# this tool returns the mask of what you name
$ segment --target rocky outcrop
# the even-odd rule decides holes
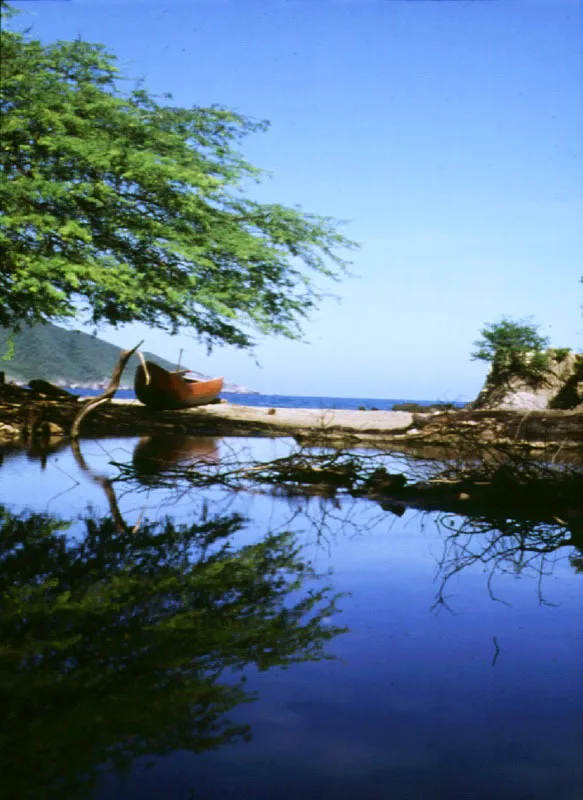
[[[583,410],[583,355],[557,350],[547,350],[549,369],[536,380],[529,380],[513,377],[502,383],[496,382],[490,372],[483,387],[476,400],[466,407],[473,409],[497,409],[542,411],[550,409],[563,410]]]
[[[583,445],[583,412],[578,410],[521,410],[516,408],[506,409],[496,408],[492,409],[472,410],[462,409],[455,413],[414,415],[414,427],[406,432],[407,440],[412,443],[415,436],[418,441],[427,443],[449,445],[459,450],[473,448],[478,444],[485,445],[496,444],[524,446],[540,449],[552,449],[557,447],[582,449]]]

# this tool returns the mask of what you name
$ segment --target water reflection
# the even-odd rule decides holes
[[[339,536],[365,536],[387,522],[387,511],[401,518],[406,507],[387,504],[383,499],[359,501],[345,493],[339,496],[313,495],[314,485],[292,487],[292,492],[287,484],[253,483],[266,465],[279,465],[279,477],[289,458],[302,457],[302,449],[295,451],[289,442],[268,453],[263,439],[256,453],[253,440],[239,440],[235,443],[211,437],[169,435],[145,437],[131,441],[131,457],[123,463],[106,458],[114,471],[107,475],[91,466],[83,454],[89,443],[71,442],[70,452],[79,470],[104,492],[109,513],[120,531],[131,532],[137,523],[125,521],[119,506],[118,494],[133,496],[143,490],[151,498],[160,496],[159,505],[174,515],[178,510],[177,499],[190,498],[189,514],[205,514],[208,488],[214,487],[213,503],[231,507],[235,496],[241,499],[245,489],[268,495],[277,494],[277,506],[271,507],[270,514],[279,527],[288,527],[309,532],[310,540],[328,550],[339,542]],[[505,517],[494,508],[489,515],[417,512],[418,525],[435,523],[440,533],[441,554],[436,554],[437,563],[435,607],[447,605],[447,586],[455,575],[479,565],[491,596],[496,597],[494,582],[497,576],[508,574],[535,578],[539,599],[544,600],[544,581],[552,576],[555,562],[560,551],[568,552],[570,563],[576,568],[583,557],[583,518],[579,509],[564,510],[562,518],[545,516],[542,520]],[[44,461],[56,452],[63,452],[65,443],[61,439],[60,445],[26,451],[26,459]],[[370,470],[386,455],[370,453],[361,457],[370,463]],[[25,451],[6,447],[7,460]],[[399,466],[405,470],[409,462],[400,460]]]
[[[6,758],[2,791],[15,798],[90,797],[108,800],[180,799],[240,797],[252,774],[254,798],[328,797],[371,800],[416,797],[458,797],[460,790],[475,798],[570,797],[580,775],[581,577],[583,550],[575,516],[542,522],[491,515],[479,517],[406,510],[402,517],[385,513],[378,501],[339,494],[334,498],[271,495],[268,486],[249,491],[191,484],[167,459],[146,484],[125,477],[112,462],[124,460],[131,469],[137,439],[81,442],[79,448],[49,455],[45,472],[25,457],[10,456],[2,472],[0,498],[12,511],[2,515],[1,701],[5,712],[0,752]],[[287,445],[273,452],[271,442],[220,440],[222,470],[288,454]],[[90,500],[109,513],[64,530],[53,515],[20,514],[17,503],[34,503],[35,510],[57,509],[68,520]],[[336,637],[335,601],[330,592],[312,595],[333,581],[350,635]],[[195,457],[182,460],[211,477],[219,465]],[[311,565],[334,571],[332,580],[317,578]],[[173,520],[152,522],[155,509]],[[283,674],[267,667],[295,664]],[[337,659],[312,664],[330,654]],[[454,613],[435,613],[447,605]],[[254,521],[243,528],[242,515]]]
[[[216,438],[208,437],[177,435],[157,435],[140,438],[133,452],[132,463],[137,478],[146,485],[155,485],[159,477],[171,471],[178,466],[201,462],[206,464],[219,462],[220,457],[219,442]]]
[[[567,501],[560,518],[545,510],[544,516],[537,516],[536,508],[531,517],[508,518],[491,502],[491,514],[472,513],[463,517],[446,511],[450,498],[445,494],[442,511],[432,515],[420,511],[420,518],[432,516],[442,534],[443,547],[436,574],[437,590],[434,608],[447,606],[447,587],[455,575],[479,565],[484,573],[490,597],[497,599],[494,587],[495,578],[505,574],[535,577],[539,601],[544,602],[543,581],[551,577],[559,551],[568,550],[570,563],[576,567],[583,555],[583,514]],[[151,480],[170,477],[181,492],[186,487],[208,486],[215,481],[232,489],[246,487],[266,491],[265,483],[253,484],[265,472],[264,463],[231,451],[228,457],[220,458],[217,440],[183,436],[165,443],[164,437],[151,437],[140,440],[134,452],[131,468],[122,471],[122,482],[146,484]],[[301,449],[269,462],[269,469],[275,470],[280,483],[270,482],[281,497],[290,501],[296,515],[305,516],[319,544],[330,545],[330,532],[334,528],[343,533],[363,535],[377,525],[384,515],[368,517],[362,512],[362,504],[357,504],[357,514],[353,513],[355,505],[347,493],[340,500],[335,493],[342,485],[326,486],[315,504],[305,502],[314,488],[313,481],[304,485],[287,483],[286,470],[296,475],[305,451]],[[555,500],[573,498],[581,484],[581,475],[574,471],[565,473],[565,481],[547,487],[540,479],[534,491],[556,494]],[[354,469],[353,459],[364,475],[384,459],[384,454],[361,456],[359,462],[352,451],[349,455],[348,467]],[[332,467],[342,467],[341,477],[347,476],[342,451],[334,452],[312,471],[317,475]],[[382,511],[401,517],[407,509],[383,500],[382,496],[376,499]],[[408,469],[408,461],[400,461],[401,469]],[[529,510],[526,505],[518,508],[523,513]],[[527,489],[523,489],[524,496],[529,497]],[[411,470],[420,469],[417,464]]]
[[[561,550],[569,552],[569,561],[577,573],[583,556],[583,542],[580,529],[572,530],[567,523],[557,520],[555,524],[518,519],[499,518],[494,515],[487,517],[474,517],[462,518],[446,515],[438,517],[437,523],[444,532],[442,554],[439,560],[437,576],[439,582],[435,607],[448,606],[447,596],[448,586],[455,576],[478,565],[484,573],[490,598],[500,600],[495,587],[496,579],[504,575],[518,576],[534,578],[539,601],[545,603],[544,582],[552,577]]]
[[[46,468],[47,463],[49,456],[67,449],[69,445],[69,441],[66,437],[60,436],[40,438],[32,438],[25,443],[13,444],[0,444],[0,467],[12,458],[21,456],[24,452],[30,461],[39,461],[42,469]]]
[[[187,525],[142,522],[137,529],[120,528],[114,519],[88,516],[79,528],[48,514],[15,515],[0,506],[1,681],[0,686],[3,723],[0,747],[4,760],[2,782],[10,798],[87,797],[105,765],[128,770],[134,758],[185,749],[200,752],[250,736],[247,724],[230,724],[227,713],[256,696],[247,688],[242,670],[250,664],[262,670],[326,658],[326,644],[344,630],[333,623],[337,599],[302,556],[291,533],[267,534],[254,543],[237,547],[234,539],[245,523],[238,515],[215,517]]]

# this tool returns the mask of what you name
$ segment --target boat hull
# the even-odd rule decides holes
[[[148,407],[159,410],[165,410],[187,408],[208,404],[216,400],[223,386],[223,379],[219,378],[206,381],[190,381],[184,378],[180,372],[169,372],[152,362],[148,361],[146,363],[149,380],[142,364],[136,370],[134,382],[134,389],[137,399]]]

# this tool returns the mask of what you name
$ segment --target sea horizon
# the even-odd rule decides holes
[[[391,410],[395,404],[409,403],[424,406],[439,405],[463,407],[467,402],[436,399],[397,398],[345,397],[340,397],[324,395],[288,395],[253,393],[243,393],[221,392],[219,397],[232,404],[261,407],[333,409],[356,410],[362,409],[371,410]],[[102,390],[94,389],[76,388],[69,390],[76,394],[86,397],[99,395]],[[120,399],[135,399],[135,392],[131,389],[120,389],[115,395]]]

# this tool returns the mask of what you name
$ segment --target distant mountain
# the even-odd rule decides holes
[[[58,385],[96,387],[107,384],[121,353],[121,349],[94,336],[78,331],[66,329],[50,324],[24,327],[21,332],[12,335],[5,329],[0,328],[0,358],[8,353],[10,337],[14,344],[14,353],[10,360],[0,360],[0,371],[4,371],[7,381],[26,382],[34,378],[42,378]],[[132,386],[134,372],[139,363],[138,357],[133,355],[126,366],[122,378],[122,386]],[[143,352],[144,357],[154,361],[166,369],[176,369],[176,364],[148,352]],[[247,393],[251,392],[245,387],[225,382],[224,391]],[[194,376],[200,378],[208,377],[193,371]]]

